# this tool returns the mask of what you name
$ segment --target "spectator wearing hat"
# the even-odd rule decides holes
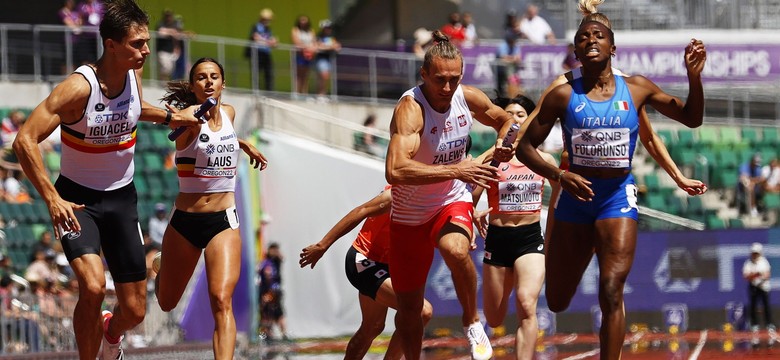
[[[171,80],[177,60],[182,54],[181,42],[180,40],[184,35],[180,26],[180,23],[176,21],[174,12],[170,9],[164,10],[162,19],[157,26],[157,51],[159,70],[159,76],[160,80]]]
[[[762,158],[760,153],[755,153],[750,160],[751,161],[742,164],[739,169],[739,179],[737,187],[736,196],[740,209],[754,217],[759,215],[757,205],[761,200],[763,196],[764,183],[767,181],[764,175],[762,164]]]
[[[273,36],[270,25],[273,18],[273,10],[264,7],[259,14],[259,19],[257,23],[253,25],[250,35],[250,39],[253,43],[252,47],[247,49],[246,56],[250,58],[250,64],[252,54],[251,50],[253,49],[257,59],[257,68],[259,73],[263,75],[264,79],[262,90],[273,91],[273,70],[271,53],[271,49],[277,46],[277,39]]]
[[[148,233],[150,240],[150,247],[157,249],[158,251],[162,249],[162,242],[165,231],[169,222],[167,208],[165,204],[161,203],[156,203],[154,206],[154,215],[149,218],[148,227]]]
[[[330,79],[330,73],[333,59],[341,48],[341,44],[335,37],[333,33],[333,25],[330,20],[326,19],[319,22],[320,31],[317,36],[318,53],[317,53],[315,65],[318,76],[318,93],[321,97],[327,94],[328,86]]]
[[[769,299],[769,293],[771,289],[770,278],[771,267],[767,259],[763,255],[763,248],[762,244],[756,242],[751,245],[750,252],[750,258],[744,263],[742,272],[744,277],[749,283],[748,289],[749,297],[749,309],[751,318],[752,330],[757,332],[759,328],[759,320],[757,316],[757,306],[759,302],[762,303],[764,316],[765,327],[774,333],[775,327],[772,321],[771,312],[771,307]]]
[[[415,55],[420,61],[419,65],[422,65],[422,61],[427,50],[427,49],[433,45],[433,40],[432,31],[422,27],[415,30],[414,35],[413,34],[415,41],[412,50]]]
[[[39,235],[38,242],[33,245],[33,248],[30,254],[30,260],[31,262],[35,260],[36,253],[40,251],[44,252],[44,253],[48,250],[53,249],[53,239],[52,234],[50,230],[45,230]]]
[[[59,274],[55,261],[57,253],[52,249],[42,250],[36,251],[34,261],[31,262],[27,268],[24,275],[25,279],[31,283],[36,282],[43,284],[57,282]]]

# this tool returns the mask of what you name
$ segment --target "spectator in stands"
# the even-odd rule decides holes
[[[156,203],[154,206],[154,214],[149,218],[148,225],[148,232],[151,243],[150,246],[160,251],[162,248],[163,237],[169,222],[167,207],[164,203]]]
[[[264,7],[259,14],[259,20],[252,28],[250,35],[250,40],[254,42],[253,47],[246,50],[245,55],[251,59],[251,51],[253,48],[257,58],[257,68],[259,72],[264,78],[263,85],[261,89],[269,91],[273,90],[273,64],[271,55],[271,51],[277,44],[277,40],[273,35],[270,24],[273,18],[273,10]]]
[[[158,76],[160,80],[166,81],[171,80],[175,65],[182,52],[180,39],[183,35],[175,18],[173,10],[167,9],[163,11],[163,16],[157,27],[157,34],[156,47],[159,72]]]
[[[37,242],[33,245],[32,251],[30,255],[30,262],[34,261],[36,256],[40,252],[44,253],[49,250],[53,250],[53,239],[52,234],[50,230],[44,230],[40,235]]]
[[[19,130],[26,120],[27,117],[24,112],[18,110],[14,110],[9,113],[7,117],[2,120],[2,131],[0,134],[3,144],[11,144],[14,140]]]
[[[279,250],[278,244],[273,242],[268,245],[266,252],[265,258],[258,268],[260,306],[261,310],[261,318],[260,333],[265,339],[270,340],[274,325],[278,326],[283,339],[287,340],[286,324],[282,302],[283,293],[282,288],[281,265],[283,258]]]
[[[539,9],[537,5],[533,4],[529,4],[523,17],[519,23],[519,30],[522,34],[522,37],[529,40],[535,44],[555,44],[556,40],[555,35],[547,21],[545,19],[538,15]]]
[[[503,42],[500,43],[496,50],[497,66],[497,87],[498,95],[504,97],[508,94],[516,94],[521,93],[520,80],[518,73],[522,65],[522,61],[521,48],[518,42],[519,38],[515,32],[508,31]]]
[[[74,54],[74,61],[77,66],[93,61],[97,56],[98,27],[102,21],[105,10],[105,7],[101,0],[86,0],[78,5],[78,11],[81,17],[83,25],[91,28],[92,31],[85,31],[80,36]]]
[[[741,164],[739,171],[739,180],[737,186],[736,196],[741,212],[750,214],[752,216],[759,216],[758,205],[763,196],[764,186],[766,179],[763,175],[762,166],[762,158],[760,153],[755,153],[748,162]]]
[[[472,14],[469,12],[464,12],[461,17],[462,25],[464,29],[464,38],[463,47],[473,47],[477,41],[478,37]]]
[[[333,25],[330,20],[326,19],[319,22],[320,31],[317,37],[318,50],[315,64],[318,76],[318,94],[322,96],[326,95],[329,86],[332,61],[336,56],[341,47],[340,43],[335,37],[333,33]]]
[[[466,38],[466,30],[461,22],[460,15],[458,12],[453,12],[449,14],[447,23],[441,27],[440,31],[449,37],[451,43],[459,47],[462,45]]]
[[[0,251],[0,277],[11,276],[9,275],[15,274],[15,269],[11,257],[4,253]]]
[[[70,46],[75,46],[78,42],[81,31],[81,27],[83,23],[80,13],[76,9],[75,0],[65,0],[62,8],[58,11],[58,15],[64,25],[68,27],[70,31],[65,40],[72,45]],[[67,74],[73,70],[65,68],[66,64],[63,64],[63,74]],[[76,56],[75,51],[72,55]]]
[[[771,267],[769,262],[763,255],[763,244],[755,242],[751,245],[750,250],[751,254],[749,259],[745,261],[742,271],[744,278],[748,281],[749,305],[752,329],[754,331],[758,331],[760,322],[757,315],[757,308],[759,301],[763,307],[764,321],[765,327],[774,333],[775,327],[773,323],[771,313],[771,305],[769,297],[769,293],[771,290]]]
[[[3,188],[5,193],[5,200],[10,203],[27,203],[31,201],[31,198],[27,189],[22,183],[22,180],[24,175],[22,171],[14,170],[9,170],[3,184]]]
[[[581,66],[581,64],[574,53],[574,43],[568,43],[567,48],[566,56],[562,63],[562,67],[564,71],[569,71],[573,69]]]
[[[780,192],[780,160],[777,158],[771,160],[769,164],[762,169],[762,173],[766,180],[764,188],[767,193],[776,193]]]
[[[316,36],[312,29],[309,17],[305,15],[298,15],[291,31],[291,37],[293,44],[297,47],[296,60],[296,83],[295,92],[303,94],[308,93],[308,79],[310,70],[310,66],[317,52],[316,40]]]
[[[40,281],[44,283],[47,282],[55,282],[58,280],[59,272],[55,263],[56,257],[56,252],[52,249],[45,250],[37,250],[34,255],[34,260],[30,263],[25,271],[24,278],[31,282]]]
[[[433,45],[433,39],[431,31],[421,27],[421,28],[416,29],[413,36],[415,41],[412,48],[412,51],[418,59],[420,61],[418,65],[422,65],[422,61],[427,50],[427,49]],[[416,66],[417,69],[419,66]]]
[[[373,134],[366,132],[361,132],[359,137],[357,137],[354,146],[355,150],[361,151],[374,156],[380,157],[384,157],[386,152],[386,148],[377,142],[378,137]],[[376,114],[369,114],[364,121],[363,126],[372,129],[376,129]]]
[[[179,14],[175,14],[174,17],[177,24],[177,27],[180,31],[180,38],[176,42],[180,49],[180,55],[177,59],[174,65],[174,70],[172,76],[172,80],[180,80],[186,78],[187,66],[188,62],[186,49],[187,45],[185,38],[195,35],[192,31],[184,30],[184,26],[183,17]]]

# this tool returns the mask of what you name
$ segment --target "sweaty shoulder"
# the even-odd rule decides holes
[[[396,130],[401,133],[408,133],[419,132],[422,130],[424,122],[424,117],[421,104],[416,101],[413,96],[403,96],[398,102],[394,110],[391,126],[391,131]]]
[[[46,104],[50,112],[59,114],[62,122],[67,124],[72,123],[80,119],[83,113],[89,98],[91,90],[91,86],[84,76],[77,73],[73,73],[62,82],[56,86],[46,100]]]
[[[232,105],[224,103],[220,104],[221,107],[229,117],[231,120],[232,122],[235,118],[235,113],[236,115],[235,109]]]

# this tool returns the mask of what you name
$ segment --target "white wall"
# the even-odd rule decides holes
[[[272,221],[265,229],[264,238],[268,241],[278,242],[285,259],[282,270],[285,306],[289,332],[292,337],[310,337],[348,335],[354,333],[360,323],[360,314],[357,291],[351,286],[344,274],[344,258],[347,250],[357,235],[357,229],[345,236],[333,245],[314,268],[301,269],[298,265],[299,254],[305,246],[319,241],[334,224],[355,207],[380,193],[385,185],[383,162],[338,150],[316,143],[269,131],[263,131],[261,136],[269,142],[262,148],[269,161],[269,167],[261,173],[262,203],[263,209],[271,215]],[[390,318],[385,330],[392,330],[392,318]]]

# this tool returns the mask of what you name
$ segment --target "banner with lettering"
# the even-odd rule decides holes
[[[780,44],[736,44],[730,45],[714,44],[707,46],[707,60],[702,78],[705,83],[777,83],[780,79]],[[612,60],[612,66],[628,74],[642,75],[659,84],[687,84],[686,70],[683,59],[685,45],[617,45],[616,55]],[[545,88],[550,81],[565,71],[562,66],[567,50],[566,45],[523,45],[521,49],[522,64],[519,76],[523,86],[531,88]],[[481,87],[496,87],[495,67],[489,65],[496,59],[496,45],[481,45],[462,50],[467,63],[463,83]]]
[[[748,303],[748,285],[742,276],[742,266],[749,256],[751,243],[758,242],[764,244],[764,254],[769,260],[773,268],[772,278],[773,292],[780,292],[780,229],[704,231],[676,231],[639,233],[635,259],[624,291],[626,306],[629,311],[660,311],[665,303],[686,303],[689,310],[722,309],[730,301]],[[437,252],[427,281],[426,298],[432,303],[436,316],[453,316],[461,314],[461,309],[456,297],[449,270]],[[598,267],[595,256],[583,276],[568,311],[577,312],[589,312],[593,306],[598,304]],[[481,297],[483,240],[477,238],[478,249],[471,253],[478,272],[478,306],[482,307]],[[771,295],[770,300],[775,306],[780,305],[780,296]],[[546,302],[543,291],[539,303],[542,308]],[[510,310],[514,312],[514,302],[510,302]]]

